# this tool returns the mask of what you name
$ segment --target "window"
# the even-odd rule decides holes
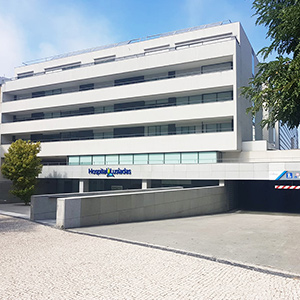
[[[224,101],[233,100],[233,92],[231,91],[227,91],[229,92],[223,92],[217,93],[217,100],[220,101]]]
[[[191,164],[198,163],[198,153],[196,152],[192,153],[182,153],[181,156],[181,160],[182,164]]]
[[[204,124],[204,132],[208,133],[212,133],[217,131],[217,124]]]
[[[105,163],[105,156],[103,155],[96,155],[98,156],[93,156],[93,165],[104,165]]]
[[[17,74],[17,78],[19,79],[28,77],[32,77],[34,73],[33,71],[29,71],[31,72],[26,72]]]
[[[114,137],[116,138],[133,137],[144,136],[144,127],[128,127],[126,128],[114,128]]]
[[[217,101],[217,94],[215,93],[212,93],[208,94],[203,94],[203,103],[206,103],[213,102]]]
[[[180,158],[180,153],[166,153],[165,156],[165,164],[180,164],[181,159]]]
[[[157,100],[156,102],[156,106],[160,107],[168,105],[169,101],[168,99],[160,99],[162,100]]]
[[[148,154],[134,154],[134,164],[148,164]]]
[[[160,131],[161,135],[168,135],[169,131],[168,133],[168,125],[164,125],[160,126]]]
[[[55,95],[63,93],[62,92],[62,90],[60,89],[53,89],[55,90],[51,90],[45,91],[45,96],[51,95]]]
[[[111,56],[103,57],[94,59],[94,63],[95,65],[98,64],[106,63],[115,61],[116,57],[117,56],[113,55]]]
[[[201,72],[202,74],[214,72],[218,72],[227,70],[231,70],[232,68],[232,62],[225,62],[227,63],[222,63],[210,65],[202,66],[201,68]]]
[[[106,139],[114,138],[113,137],[113,132],[104,132],[103,134],[103,138]]]
[[[180,97],[176,99],[176,105],[187,105],[189,102],[189,98],[187,97]]]
[[[47,73],[51,73],[59,70],[63,70],[62,71],[76,68],[80,67],[81,63],[82,62],[75,62],[77,63],[73,63],[64,65],[56,66],[48,68],[45,68],[45,72]]]
[[[112,106],[106,106],[105,105],[104,110],[105,113],[114,112],[114,107]]]
[[[45,91],[39,91],[37,92],[33,92],[32,94],[32,98],[41,97],[45,96]]]
[[[189,97],[189,104],[197,104],[202,103],[202,95],[196,95],[198,96],[193,96]]]
[[[195,127],[196,126],[183,126],[181,127],[177,127],[176,129],[176,133],[179,134],[191,134],[196,132]]]
[[[134,101],[136,102],[132,102],[118,103],[114,105],[114,111],[121,111],[132,110],[140,108],[143,108],[145,106],[145,102],[143,101]]]
[[[80,163],[80,157],[78,156],[71,156],[73,157],[69,157],[68,161],[69,165],[79,165]]]
[[[216,163],[217,161],[217,152],[199,152],[199,163]]]
[[[153,154],[149,154],[149,164],[163,164],[164,162],[164,154],[160,153],[153,153],[155,154],[151,153]]]
[[[78,113],[79,115],[83,115],[94,114],[94,107],[82,107],[84,108],[79,108],[79,112]]]
[[[229,122],[225,123],[218,124],[219,126],[219,131],[231,131],[233,130],[232,126],[232,122]]]
[[[145,53],[145,55],[147,55],[159,52],[165,52],[169,50],[169,45],[170,47],[169,43],[168,45],[159,46],[150,48],[144,49]]]
[[[94,85],[92,82],[91,84],[87,84],[81,85],[79,87],[79,91],[83,91],[90,90],[94,89]]]
[[[168,73],[168,78],[175,78],[176,76],[176,72],[175,71],[171,71],[169,72]]]
[[[102,113],[104,112],[104,108],[106,108],[102,106],[100,107],[95,107],[94,110],[95,114]]]
[[[119,164],[119,156],[117,155],[107,155],[106,158],[106,165],[115,165]]]
[[[143,82],[144,82],[144,76],[136,76],[138,77],[133,77],[121,79],[115,80],[114,83],[115,86],[130,84],[138,83]]]
[[[37,113],[33,113],[31,114],[31,118],[35,120],[44,119],[45,117],[44,118],[44,113],[43,112],[39,112]]]
[[[80,165],[91,165],[92,163],[92,156],[81,156],[80,159]]]
[[[121,154],[119,158],[120,160],[120,164],[133,164],[133,155],[131,154]]]

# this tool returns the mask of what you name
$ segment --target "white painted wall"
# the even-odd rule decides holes
[[[268,162],[256,163],[233,163],[211,164],[202,164],[186,165],[182,164],[174,165],[124,165],[102,166],[44,166],[43,172],[39,178],[65,178],[100,179],[107,179],[106,175],[98,175],[88,174],[88,168],[98,169],[103,168],[105,169],[109,167],[115,169],[122,168],[131,169],[131,175],[116,175],[115,179],[152,179],[185,180],[183,179],[192,180],[262,180],[275,180],[284,170],[293,171],[300,171],[300,162],[295,163],[287,162],[280,163],[278,162]]]
[[[177,152],[210,151],[217,149],[221,151],[228,151],[235,148],[235,134],[232,132],[219,132],[217,138],[215,133],[178,135],[160,136],[153,136],[128,138],[93,140],[69,141],[42,143],[40,156],[45,157],[57,156],[80,155],[115,154],[151,153]],[[2,145],[2,150],[7,151],[9,145]]]

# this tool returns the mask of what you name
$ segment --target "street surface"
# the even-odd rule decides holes
[[[248,265],[260,266],[293,273],[300,274],[300,214],[268,213],[246,212],[242,212],[229,213],[183,218],[111,225],[76,228],[75,231],[117,238],[162,246],[200,254],[222,259],[244,263]]]

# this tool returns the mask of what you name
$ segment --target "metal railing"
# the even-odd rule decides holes
[[[231,23],[231,21],[229,20],[225,20],[223,21],[217,22],[198,26],[165,33],[164,33],[152,35],[140,38],[133,39],[117,43],[106,45],[90,48],[71,52],[63,54],[48,57],[29,61],[23,63],[23,65],[30,65],[62,58],[88,53],[106,49],[113,48],[120,46],[131,44],[144,41],[155,39],[163,37],[170,36],[183,33],[188,32],[199,30],[212,27],[220,26],[222,25]]]
[[[145,137],[164,136],[177,135],[196,134],[200,134],[220,132],[233,132],[233,128],[220,128],[217,130],[212,130],[208,129],[202,130],[197,131],[196,129],[190,132],[186,132],[182,133],[178,131],[170,131],[165,133],[157,134],[142,133],[134,134],[113,134],[113,132],[100,132],[89,136],[87,135],[83,136],[65,137],[44,138],[40,139],[36,139],[32,138],[31,140],[34,142],[59,142],[68,141],[91,140],[96,140],[109,139],[124,138]],[[185,125],[187,126],[182,126],[185,127],[192,127],[195,125]],[[5,145],[6,144],[10,144],[10,142],[4,142],[1,144]],[[101,135],[100,137],[100,134],[104,134],[106,133],[108,135]],[[17,136],[15,140],[19,139]]]
[[[113,82],[109,82],[98,84],[92,89],[89,90],[90,91],[90,90],[99,89],[110,87],[114,87],[132,84],[136,84],[141,83],[156,81],[168,79],[178,78],[190,76],[194,76],[204,74],[208,74],[206,73],[202,73],[201,69],[200,71],[189,72],[177,74],[170,76],[167,75],[163,76],[159,76],[141,80],[133,81],[135,82],[130,82],[118,83],[117,85]],[[80,90],[79,86],[77,87],[76,85],[76,88],[72,88],[65,91],[63,91],[59,94],[54,94],[57,95],[78,92],[82,92],[89,91],[87,90]],[[33,99],[32,95],[30,96],[19,96],[18,99],[14,100],[7,100],[3,102],[6,102],[15,101],[29,99]],[[213,72],[221,72],[225,71],[232,70],[232,66],[231,69],[221,69]],[[41,96],[39,97],[34,97],[34,99],[46,97],[47,96]],[[52,95],[46,95],[49,96],[54,96]]]
[[[117,57],[113,60],[109,60],[101,62],[93,62],[82,64],[79,65],[71,69],[93,66],[105,63],[111,63],[125,60],[130,59],[143,57],[147,56],[145,52],[137,54],[135,54],[121,57]],[[21,73],[19,76],[10,78],[6,81],[11,81],[18,80],[26,78],[38,76],[52,74],[58,72],[67,71],[67,69],[56,69],[58,70],[49,71],[45,71],[36,73],[32,73],[27,75],[22,76]],[[212,44],[213,43],[218,43],[223,40],[234,39],[236,40],[236,36],[225,36],[217,39],[213,38],[214,39],[207,39],[202,42],[199,42],[198,45],[200,46],[208,43]],[[181,47],[171,47],[163,50],[168,51],[177,51],[182,50],[185,48]],[[160,54],[159,50],[158,52],[154,52],[150,53],[153,55],[156,54]]]
[[[98,111],[96,110],[84,112],[76,111],[68,111],[66,112],[62,111],[53,113],[53,115],[40,117],[22,117],[12,120],[14,121],[3,122],[1,122],[5,124],[10,123],[39,120],[44,120],[56,118],[74,117],[79,116],[84,116],[98,114],[103,114],[119,112],[132,111],[142,110],[147,109],[151,109],[167,107],[181,106],[197,104],[203,104],[207,103],[222,102],[231,101],[234,99],[218,99],[214,100],[203,102],[203,100],[196,103],[191,103],[181,104],[175,103],[153,104],[146,104],[142,106],[138,106],[122,108],[115,108],[112,106],[103,106],[103,111]],[[189,96],[186,97],[189,98]],[[107,111],[104,110],[107,109]],[[112,110],[109,109],[111,108]]]

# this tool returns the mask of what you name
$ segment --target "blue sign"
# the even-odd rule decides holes
[[[276,179],[277,180],[300,180],[300,171],[285,171],[281,173]]]
[[[106,177],[115,177],[115,175],[131,175],[131,169],[125,169],[127,168],[122,169],[120,168],[116,169],[108,168],[105,169],[101,168],[102,169],[97,169],[89,168],[88,170],[88,174],[97,175],[106,175]]]

